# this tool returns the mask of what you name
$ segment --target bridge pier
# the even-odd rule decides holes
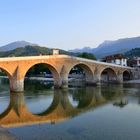
[[[67,69],[63,64],[60,74],[60,81],[59,79],[61,87],[62,88],[68,88],[68,76],[69,74]]]
[[[96,84],[96,81],[94,80],[94,76],[92,72],[90,73],[91,72],[87,72],[85,76],[85,79],[86,85],[93,86],[97,85]]]
[[[62,84],[61,80],[59,79],[54,79],[54,88],[59,89],[57,88],[61,88]]]
[[[101,78],[100,74],[95,74],[93,79],[93,83],[96,85],[100,85],[101,83]]]
[[[66,76],[64,79],[64,76],[62,80],[61,78],[61,88],[68,88],[68,78]]]
[[[118,74],[117,75],[117,83],[122,84],[123,82],[123,75],[124,74],[120,73]]]
[[[18,66],[17,66],[13,74],[11,79],[10,80],[10,91],[13,92],[23,92],[24,90],[24,78],[22,74],[22,69]]]
[[[24,79],[20,80],[16,80],[12,79],[11,81],[10,79],[10,91],[13,92],[23,92],[24,90]]]

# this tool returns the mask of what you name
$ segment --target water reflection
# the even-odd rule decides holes
[[[128,84],[122,85],[104,85],[96,87],[76,86],[71,86],[70,88],[61,90],[62,89],[56,90],[51,87],[48,87],[47,83],[42,81],[42,82],[31,81],[26,83],[25,92],[23,93],[10,93],[8,90],[8,84],[1,82],[0,101],[0,126],[8,127],[11,132],[17,135],[21,139],[52,139],[91,139],[104,139],[111,140],[114,138],[121,140],[128,139],[139,139],[139,133],[140,125],[139,127],[140,105],[140,89],[139,85],[132,85]]]
[[[29,96],[27,92],[23,93],[16,93],[18,94],[12,93],[10,95],[10,102],[7,108],[4,112],[0,114],[0,123],[2,126],[9,127],[13,127],[18,126],[35,124],[42,123],[55,123],[66,120],[86,112],[92,109],[92,110],[107,103],[111,101],[113,101],[119,98],[123,98],[125,95],[125,88],[121,86],[120,85],[119,89],[117,85],[117,91],[115,87],[109,86],[107,88],[103,86],[104,87],[96,87],[76,88],[72,88],[64,90],[53,90],[43,91],[41,91],[46,93],[44,94],[39,93],[41,94],[34,95],[33,93]],[[75,105],[76,102],[76,107]]]
[[[2,93],[0,97],[0,114],[5,111],[9,104],[10,100],[9,96],[4,97],[6,96],[2,96],[6,94],[4,93]]]
[[[120,99],[114,102],[113,105],[116,106],[120,107],[120,108],[124,107],[128,104],[128,100],[126,99],[122,99],[124,98]]]
[[[49,108],[49,106],[51,106],[53,100],[53,96],[54,96],[52,92],[48,92],[48,93],[40,95],[41,96],[31,95],[27,94],[25,97],[25,99],[26,105],[30,112],[32,112],[32,114],[37,114],[41,113],[47,109],[45,108]]]
[[[13,127],[17,126],[37,124],[44,123],[54,123],[52,124],[59,122],[69,119],[97,108],[106,104],[111,103],[113,107],[118,107],[123,108],[129,104],[129,98],[126,98],[126,96],[133,95],[133,97],[137,96],[138,100],[137,103],[140,104],[140,90],[137,86],[136,88],[130,85],[105,85],[97,87],[73,87],[68,89],[62,90],[49,89],[45,87],[40,85],[43,83],[39,83],[35,82],[32,86],[28,83],[27,85],[24,93],[10,93],[7,91],[1,91],[0,94],[0,125],[7,127]],[[5,89],[6,87],[6,83],[4,87]]]
[[[6,78],[0,78],[0,114],[4,112],[8,106],[10,101],[10,97],[8,96],[10,96],[9,87],[9,80]]]

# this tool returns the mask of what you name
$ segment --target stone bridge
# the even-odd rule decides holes
[[[89,84],[97,84],[101,82],[102,81],[102,77],[107,73],[108,76],[103,79],[105,79],[119,83],[123,83],[123,80],[127,77],[126,79],[130,79],[131,75],[131,72],[132,68],[113,64],[107,63],[91,60],[76,57],[65,55],[49,55],[47,56],[38,56],[22,57],[18,57],[0,58],[0,68],[4,71],[5,71],[9,78],[10,84],[10,90],[13,92],[20,92],[24,91],[24,79],[26,74],[30,68],[37,64],[45,64],[51,72],[53,76],[54,80],[54,87],[67,87],[68,85],[68,76],[71,70],[74,66],[78,66],[82,68],[84,70],[86,83]]]

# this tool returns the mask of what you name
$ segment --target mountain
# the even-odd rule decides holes
[[[0,52],[9,51],[17,48],[24,47],[28,45],[33,46],[37,46],[37,44],[29,43],[31,42],[21,41],[15,41],[17,42],[13,42],[4,46],[1,46],[0,48]]]
[[[131,38],[125,38],[112,41],[105,41],[98,46],[97,48],[85,47],[82,49],[80,49],[70,50],[69,53],[63,50],[63,52],[67,54],[71,54],[71,51],[73,55],[77,55],[76,53],[86,52],[88,53],[92,53],[97,57],[95,58],[100,58],[105,57],[105,56],[114,54],[119,53],[124,53],[132,49],[136,48],[140,48],[140,37],[135,37]],[[40,47],[36,44],[31,43],[24,41],[17,41],[4,46],[0,47],[0,54],[1,58],[5,53],[5,56],[10,56],[15,55],[13,56],[32,55],[38,55],[39,53],[44,54],[49,54],[47,53],[51,50],[52,53],[52,49],[47,48],[47,51],[45,46],[41,50],[38,48],[36,48],[36,51],[35,48],[36,47]],[[28,47],[24,48],[26,46],[28,46]],[[34,46],[36,46],[35,47],[31,47],[32,46]],[[27,48],[29,47],[30,46],[30,48]],[[25,50],[28,49],[30,50]]]
[[[70,52],[80,53],[85,52],[90,53],[93,49],[89,47],[85,47],[81,49],[78,49],[78,48],[71,50],[68,51]]]
[[[78,52],[85,52],[89,52],[90,49],[90,53],[92,53],[98,58],[100,58],[105,57],[105,56],[114,54],[119,53],[124,53],[132,49],[136,48],[140,48],[140,37],[135,37],[131,38],[126,38],[120,39],[113,41],[105,41],[102,43],[96,48],[88,48],[88,50],[86,51],[85,47],[84,49],[80,49],[80,51],[78,49]],[[71,51],[73,52],[77,52],[76,50]]]
[[[20,56],[33,56],[44,55],[48,55],[52,54],[53,51],[54,50],[49,48],[37,46],[29,46],[28,44],[28,46],[17,48],[16,49],[4,52],[0,52],[0,57],[5,57]],[[74,55],[72,53],[62,50],[60,50],[60,54]]]
[[[99,45],[94,51],[95,55],[100,58],[105,56],[107,55],[111,55],[117,53],[124,53],[134,48],[140,48],[140,37],[135,37],[133,38],[127,38],[121,39],[114,41],[106,41]]]

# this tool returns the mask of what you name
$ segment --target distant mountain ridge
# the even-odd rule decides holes
[[[28,44],[28,46],[17,48],[13,50],[2,52],[0,52],[0,57],[7,57],[22,56],[32,56],[47,55],[51,55],[53,53],[53,49],[47,48],[48,47],[33,46],[29,46]],[[60,50],[60,54],[74,55],[72,53],[62,50]]]
[[[105,56],[114,54],[119,53],[124,53],[132,49],[136,48],[140,48],[140,37],[134,37],[132,38],[126,38],[120,39],[113,41],[105,41],[102,43],[96,48],[91,48],[89,47],[87,51],[86,50],[85,48],[81,49],[79,49],[78,52],[76,51],[77,50],[71,50],[71,52],[76,52],[78,53],[79,52],[89,52],[90,49],[90,53],[96,54],[94,55],[98,58],[106,57]]]
[[[105,56],[114,54],[119,53],[123,53],[127,52],[132,49],[139,48],[140,48],[140,35],[139,37],[125,38],[112,41],[105,41],[98,46],[97,48],[85,47],[81,49],[78,49],[70,50],[69,53],[68,52],[63,50],[65,53],[69,54],[77,55],[75,54],[80,53],[85,52],[94,54],[97,57],[95,58],[100,58],[105,57]],[[39,45],[32,43],[24,41],[17,41],[12,43],[11,43],[4,46],[0,47],[1,56],[5,57],[4,56],[5,53],[6,57],[8,53],[12,53],[9,55],[13,55],[12,54],[16,56],[18,51],[18,55],[26,55],[24,54],[19,54],[19,50],[22,51],[23,53],[23,49],[29,56],[27,48],[24,49],[25,46],[34,46],[39,47]],[[30,55],[33,54],[29,49],[30,53]],[[48,48],[46,49],[50,49],[50,50],[52,49]],[[42,51],[39,53],[43,53]],[[19,48],[21,49],[18,50],[18,48]],[[44,48],[46,48],[45,46]],[[39,49],[38,47],[37,49]],[[16,52],[16,55],[15,54]]]
[[[85,47],[81,49],[79,49],[77,48],[73,50],[69,50],[69,52],[73,52],[80,53],[85,52],[89,53],[93,50],[92,49],[91,47]]]
[[[25,41],[16,41],[11,43],[10,43],[6,45],[0,47],[0,52],[3,52],[13,50],[17,48],[24,47],[29,45],[30,46],[39,46],[36,44]]]

